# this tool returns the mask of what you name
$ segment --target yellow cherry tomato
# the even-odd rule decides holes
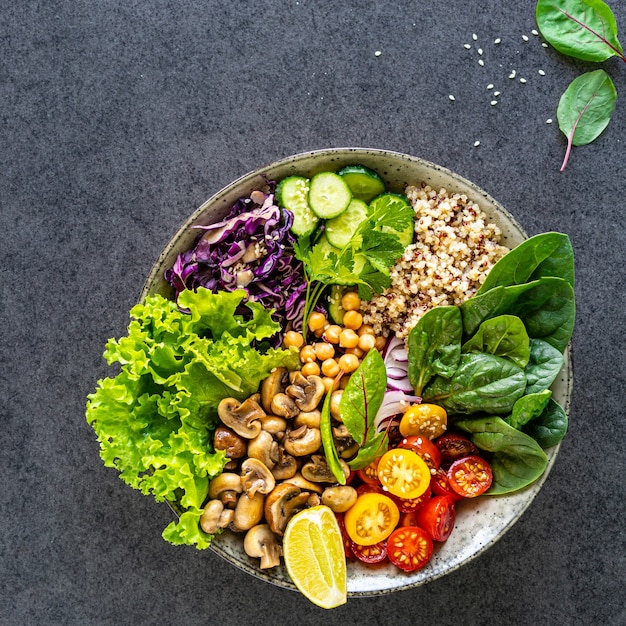
[[[444,408],[433,404],[414,404],[406,410],[401,420],[399,428],[400,432],[404,437],[413,436],[421,436],[432,440],[445,432],[447,425],[447,414]]]
[[[395,496],[405,499],[419,498],[429,487],[431,476],[430,471],[424,460],[413,450],[397,448],[387,451],[380,459],[378,465],[378,476],[383,489]]]
[[[345,528],[349,537],[357,544],[363,546],[370,546],[385,540],[391,534],[398,524],[400,515],[398,507],[392,499],[385,495],[371,492],[360,495],[353,506],[345,512],[344,519]]]

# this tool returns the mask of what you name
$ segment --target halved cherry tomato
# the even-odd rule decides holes
[[[361,546],[373,545],[386,539],[392,533],[398,522],[400,514],[397,506],[390,497],[377,493],[367,493],[357,497],[355,504],[344,514],[344,519],[346,530],[352,541]]]
[[[387,451],[380,459],[378,466],[378,476],[384,490],[398,497],[408,499],[420,497],[428,488],[430,481],[430,471],[426,463],[417,453],[407,449],[398,448]]]
[[[415,516],[418,526],[426,531],[433,540],[439,542],[446,541],[450,535],[454,527],[456,516],[456,509],[454,500],[447,496],[435,496],[428,501],[423,507],[416,512]]]
[[[425,404],[415,404],[409,407],[404,413],[399,426],[400,431],[403,436],[421,436],[429,439],[433,439],[441,435],[445,432],[447,425],[447,414],[444,408],[437,405],[424,403]]]
[[[355,556],[352,549],[352,542],[347,533],[345,526],[344,513],[335,513],[336,518],[340,529],[343,543],[345,557],[349,559]]]
[[[452,432],[448,432],[437,438],[434,442],[441,454],[441,463],[449,465],[460,458],[468,456],[479,455],[479,451],[473,442],[466,437],[460,434]]]
[[[380,459],[376,459],[365,467],[357,470],[357,476],[361,479],[363,483],[379,485],[380,483],[377,472],[377,468],[379,460]]]
[[[457,493],[462,496],[467,498],[476,497],[484,493],[491,485],[493,478],[491,467],[486,460],[479,456],[469,456],[455,461],[448,470],[447,474],[450,487]]]
[[[364,563],[373,564],[380,563],[386,560],[388,555],[387,550],[387,541],[380,541],[382,542],[367,546],[361,545],[351,542],[351,550],[355,557]]]
[[[454,500],[459,500],[463,497],[453,491],[449,484],[447,473],[443,468],[440,468],[431,475],[431,484],[432,492],[436,495],[441,495],[450,497]]]
[[[410,449],[420,455],[431,469],[437,469],[441,463],[441,453],[435,444],[428,438],[421,436],[408,436],[403,438],[397,447],[405,449]]]
[[[420,496],[411,499],[401,498],[391,495],[392,498],[399,508],[400,512],[404,513],[418,510],[426,502],[431,498],[432,492],[430,484],[426,491]]]
[[[405,571],[415,571],[425,566],[431,558],[434,546],[430,537],[422,528],[415,526],[398,527],[391,535],[387,541],[387,547],[388,557],[391,562],[399,568]]]
[[[417,510],[413,511],[406,512],[401,514],[398,526],[400,527],[413,526],[417,526]]]

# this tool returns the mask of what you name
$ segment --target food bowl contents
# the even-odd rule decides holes
[[[404,576],[427,567],[432,557],[454,532],[460,500],[515,492],[535,482],[549,465],[545,449],[557,444],[567,431],[567,416],[549,389],[563,365],[563,355],[572,334],[575,314],[573,252],[567,235],[549,232],[530,238],[509,251],[499,243],[500,231],[468,197],[413,181],[402,194],[388,189],[379,173],[358,164],[312,175],[296,174],[267,183],[239,200],[223,221],[198,227],[198,240],[165,272],[176,301],[153,295],[132,309],[128,337],[108,342],[105,358],[122,366],[118,376],[102,380],[88,400],[87,418],[99,437],[104,464],[119,469],[121,478],[144,493],[170,502],[180,516],[163,531],[167,541],[205,548],[222,532],[241,536],[241,550],[265,572],[284,564],[295,585],[313,602],[329,609],[346,601],[346,560],[394,564]]]

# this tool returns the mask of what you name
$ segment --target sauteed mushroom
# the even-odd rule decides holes
[[[234,508],[239,495],[243,490],[240,477],[239,475],[231,472],[224,472],[217,476],[210,481],[208,493],[210,499],[216,499],[222,502],[225,507],[230,508]]]
[[[233,509],[225,509],[221,501],[216,499],[208,502],[204,508],[200,520],[200,525],[203,531],[209,534],[215,534],[220,528],[226,528],[232,522],[234,515]]]
[[[266,414],[255,400],[251,398],[246,399],[242,404],[236,398],[225,398],[218,404],[218,414],[222,422],[241,436],[247,439],[252,439],[258,435],[261,430],[261,425],[260,418]]]
[[[314,453],[319,449],[322,443],[320,430],[316,428],[309,428],[306,424],[287,433],[283,442],[285,450],[290,454],[297,457]]]
[[[266,465],[258,459],[252,458],[248,458],[243,463],[241,467],[242,470],[241,481],[242,486],[246,494],[251,497],[257,493],[266,494],[270,493],[275,488],[275,480],[273,475]]]
[[[283,483],[276,486],[272,492],[266,498],[264,509],[265,516],[267,523],[272,531],[277,535],[282,536],[286,527],[287,523],[291,517],[301,510],[306,507],[308,498],[311,494],[307,491],[303,491],[295,485],[288,483]]]
[[[260,524],[251,528],[247,533],[244,540],[244,550],[249,557],[256,558],[260,558],[260,569],[268,569],[279,565],[282,551],[276,537],[267,524]]]

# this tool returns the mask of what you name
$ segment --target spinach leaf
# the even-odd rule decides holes
[[[525,368],[530,358],[530,341],[523,323],[520,318],[509,315],[502,315],[489,319],[482,323],[475,335],[462,346],[462,353],[487,353],[506,358],[510,360],[521,368]]]
[[[489,354],[464,354],[452,377],[436,376],[422,394],[425,401],[441,405],[451,414],[469,414],[479,412],[508,414],[512,409],[514,404],[524,393],[526,386],[526,379],[522,369],[507,359]]]
[[[530,436],[512,427],[499,417],[495,416],[477,419],[467,419],[456,422],[458,428],[470,434],[470,438],[479,449],[493,453],[490,463],[493,471],[493,483],[486,495],[498,495],[512,492],[523,488],[531,484],[542,475],[548,464],[548,457],[537,442]]]
[[[461,341],[463,330],[463,325],[460,310],[453,306],[440,306],[429,310],[421,317],[411,331],[408,338],[408,376],[417,396],[421,395],[424,386],[436,375],[447,377],[452,376],[459,362],[461,351]]]
[[[600,0],[538,0],[536,8],[536,17],[539,29],[544,38],[561,53],[583,60],[600,62],[616,55],[626,62],[626,58],[617,37],[618,33],[616,20],[609,6]]]
[[[537,393],[550,387],[563,366],[564,358],[562,353],[548,343],[540,339],[536,339],[530,338],[530,358],[525,370],[527,382],[526,394]]]
[[[551,390],[545,390],[535,394],[527,394],[517,400],[513,407],[512,415],[504,420],[510,425],[519,430],[530,421],[542,414],[552,395]]]
[[[333,439],[332,430],[330,407],[332,393],[328,391],[323,404],[320,420],[320,430],[323,449],[328,465],[338,482],[343,485],[346,484],[346,477],[340,462],[338,453]]]
[[[521,285],[546,276],[560,277],[566,280],[574,287],[574,254],[569,237],[565,234],[556,232],[549,232],[536,235],[524,241],[511,250],[492,267],[483,283],[476,293],[477,296],[486,292],[497,286]]]
[[[351,469],[358,469],[367,465],[372,460],[387,450],[387,437],[385,433],[380,433],[376,430],[375,421],[376,415],[382,403],[387,385],[387,376],[383,358],[377,350],[370,350],[359,367],[352,375],[342,394],[340,402],[340,410],[344,424],[352,437],[361,449],[359,455],[350,464]]]
[[[534,419],[522,428],[523,432],[535,439],[542,448],[549,448],[559,443],[566,434],[568,426],[568,418],[564,409],[554,400],[550,399],[545,409],[539,417]]]
[[[573,80],[561,97],[557,110],[557,117],[560,129],[567,138],[567,150],[560,170],[564,170],[567,164],[572,147],[589,144],[593,141],[602,133],[609,123],[617,96],[615,87],[611,79],[604,70],[600,69],[582,75]]]
[[[522,318],[529,337],[543,339],[562,353],[571,339],[575,321],[575,295],[572,287],[566,280],[553,277],[542,277],[533,288],[522,293],[509,312]]]

